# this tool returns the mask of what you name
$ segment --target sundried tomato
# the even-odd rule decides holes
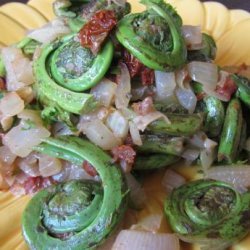
[[[140,74],[141,70],[143,66],[143,65],[137,58],[132,55],[126,50],[124,52],[124,59],[125,63],[127,66],[130,73],[130,75],[132,78]]]
[[[154,70],[150,69],[141,63],[137,58],[132,55],[126,50],[124,52],[124,61],[127,66],[130,73],[131,78],[138,76],[140,76],[142,84],[143,85],[150,85],[154,83],[155,79]]]
[[[148,68],[144,66],[143,70],[141,72],[141,77],[142,85],[146,86],[148,85],[152,85],[154,83],[155,79],[155,77],[154,70]]]
[[[94,177],[98,174],[95,168],[93,168],[95,167],[91,165],[88,161],[84,161],[83,164],[83,168],[90,176]]]
[[[127,145],[122,145],[120,146],[114,147],[111,152],[112,152],[113,157],[114,161],[119,161],[123,160],[130,164],[133,164],[135,159],[136,153],[134,149],[131,146]]]
[[[117,20],[114,11],[108,10],[101,10],[96,13],[91,17],[90,21],[83,26],[79,33],[80,42],[83,47],[90,48],[91,50],[94,54],[98,53],[99,50],[102,44],[112,29],[116,26],[117,22]]]
[[[6,83],[4,79],[5,78],[1,78],[0,76],[0,90],[6,90]]]

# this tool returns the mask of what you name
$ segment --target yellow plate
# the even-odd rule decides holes
[[[168,0],[169,3],[173,4],[182,17],[185,24],[196,25],[200,25],[202,30],[214,36],[218,45],[218,52],[217,61],[221,66],[230,65],[239,65],[243,63],[250,65],[250,36],[249,32],[250,28],[250,14],[242,10],[229,10],[222,5],[214,2],[202,3],[197,0]],[[11,3],[0,7],[0,48],[5,44],[15,43],[24,36],[27,30],[43,25],[47,21],[54,17],[52,5],[53,0],[30,0],[27,5],[16,3]],[[17,198],[8,193],[0,193],[0,250],[28,250],[24,242],[21,233],[21,214],[30,197],[25,197]],[[145,182],[145,189],[148,194],[150,201],[145,209],[136,215],[142,221],[152,210],[157,214],[161,215],[162,211],[162,204],[164,197],[161,187],[161,175],[157,174]],[[179,166],[177,171],[189,179],[196,178],[196,169],[187,170],[189,168]],[[232,250],[250,250],[250,237],[247,238],[230,249]],[[131,0],[133,12],[138,12],[143,10],[143,6],[139,4],[137,0]],[[157,231],[164,232],[170,231],[166,222]],[[191,249],[199,249],[196,245]],[[154,192],[154,196],[150,195]]]

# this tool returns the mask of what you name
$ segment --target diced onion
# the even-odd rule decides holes
[[[96,120],[100,120],[102,121],[106,120],[106,119],[110,112],[107,108],[103,107],[100,107],[100,108],[92,112],[85,114],[80,117],[80,120],[77,126],[77,127],[79,131],[84,131],[85,125],[89,122]]]
[[[166,171],[162,180],[162,185],[168,194],[170,194],[173,190],[173,189],[177,188],[182,185],[186,183],[186,181],[184,177],[178,174],[172,170],[170,169],[166,170]]]
[[[27,87],[24,87],[16,91],[17,93],[25,102],[27,104],[31,103],[34,99],[35,98],[35,94],[33,90],[32,91],[32,87],[29,86],[25,86]]]
[[[130,121],[129,124],[129,129],[130,133],[133,143],[134,144],[140,146],[142,145],[142,141],[139,130],[138,129],[134,122]]]
[[[163,220],[165,220],[165,216],[162,211],[162,213],[153,213],[146,216],[141,219],[140,220],[139,222],[131,226],[130,229],[135,230],[142,231],[146,231],[154,233],[158,233],[157,232],[160,228]]]
[[[131,89],[130,74],[126,65],[122,63],[120,65],[121,73],[119,78],[118,79],[118,84],[115,95],[115,104],[117,109],[122,109],[127,108],[131,97]]]
[[[213,90],[215,89],[219,78],[218,67],[218,66],[212,63],[204,62],[192,61],[194,62],[190,62],[187,66],[189,74],[189,75],[191,78],[193,80],[200,83],[204,86],[205,89]]]
[[[20,124],[17,126],[13,128],[4,136],[3,140],[3,144],[7,146],[8,146],[12,153],[18,155],[16,156],[24,157],[28,155],[33,149],[33,147],[38,145],[39,143],[40,145],[41,140],[46,138],[50,136],[50,132],[45,128],[39,125],[34,124],[34,126],[28,127],[29,125],[27,127],[26,121],[22,120]]]
[[[34,81],[32,67],[32,63],[28,58],[24,57],[21,50],[13,47],[8,47],[3,49],[2,50],[2,57],[6,70],[6,86],[8,91],[15,91],[33,83]]]
[[[110,105],[113,104],[115,93],[116,93],[117,85],[113,82],[109,80],[104,78],[100,83],[93,88],[92,88],[90,93],[91,93],[100,104],[106,107],[112,106]]]
[[[181,156],[188,161],[187,162],[187,163],[191,163],[196,160],[199,156],[200,154],[200,150],[193,148],[188,148],[185,150],[184,151]]]
[[[200,155],[200,159],[202,168],[204,173],[206,173],[208,169],[209,168],[211,167],[217,156],[215,148],[208,150],[207,149],[201,150]]]
[[[4,96],[0,101],[0,111],[3,116],[14,116],[20,113],[24,108],[24,102],[19,96],[16,92],[8,92],[10,93],[6,93]]]
[[[130,191],[130,198],[133,206],[137,209],[142,209],[146,201],[146,194],[142,186],[135,178],[132,174],[128,173],[126,175],[126,179],[128,187]]]
[[[170,123],[169,119],[162,113],[158,111],[153,111],[155,112],[151,112],[144,116],[140,115],[134,118],[133,121],[139,130],[143,132],[149,124],[150,124],[154,121],[158,120],[159,119],[165,119],[163,120],[167,123]]]
[[[187,45],[189,49],[193,49],[194,46],[197,49],[201,49],[202,47],[202,36],[201,27],[199,26],[183,25],[182,28],[182,33],[185,40],[186,44]],[[196,46],[199,45],[199,47]]]
[[[70,33],[70,29],[67,27],[62,19],[56,19],[38,29],[36,29],[32,31],[28,34],[28,37],[33,39],[39,42],[44,43],[49,43],[53,41],[57,38],[63,35],[69,34]]]
[[[10,116],[6,116],[2,117],[0,121],[2,128],[4,132],[10,129],[12,126],[14,122],[14,117]]]
[[[116,137],[123,139],[125,139],[127,136],[129,128],[129,125],[127,120],[120,112],[116,110],[109,115],[106,120],[106,125],[109,127]]]
[[[27,175],[33,177],[41,176],[40,175],[40,173],[38,163],[38,155],[34,153],[32,153],[27,156],[27,157],[20,159],[20,161],[18,163],[19,168]]]
[[[175,75],[173,72],[169,72],[155,71],[156,92],[156,94],[155,99],[158,101],[164,101],[164,102],[170,97],[174,95],[174,91],[176,87],[176,82]]]
[[[121,141],[116,137],[114,135],[105,125],[102,121],[98,120],[94,120],[85,124],[84,132],[89,140],[100,147],[105,150],[111,150],[112,148],[121,144]]]
[[[188,88],[177,88],[175,92],[177,98],[179,102],[189,113],[193,113],[196,107],[197,102],[197,98],[192,89],[190,87]]]
[[[180,250],[180,247],[179,240],[176,235],[172,234],[168,234],[158,233],[155,234],[150,232],[137,231],[133,230],[122,230],[119,234],[112,248],[112,250],[137,250],[141,249],[146,250],[150,250],[154,249],[161,250]]]
[[[189,144],[191,144],[191,145],[201,149],[205,149],[209,150],[215,148],[217,146],[217,142],[213,141],[214,140],[209,139],[205,133],[201,131],[199,131],[188,139]]]
[[[1,162],[5,163],[5,164],[9,165],[13,164],[17,156],[11,152],[9,148],[6,146],[1,146],[0,149],[0,158]]]
[[[39,158],[39,169],[41,176],[46,177],[52,176],[57,174],[61,171],[62,167],[62,165],[59,159],[52,157],[51,157],[47,155],[41,155]]]
[[[81,180],[85,180],[89,179],[93,180],[94,178],[91,176],[84,170],[82,165],[78,165],[67,161],[61,161],[62,163],[62,170],[57,174],[53,176],[53,179],[56,181],[61,182],[65,181],[78,179]]]
[[[35,110],[26,109],[24,110],[20,113],[18,114],[18,118],[25,120],[29,120],[33,122],[37,125],[43,125],[43,122],[40,115],[40,112]]]
[[[206,177],[209,178],[226,182],[231,184],[236,188],[240,190],[245,189],[250,187],[250,166],[248,165],[231,165],[229,166],[218,166],[211,168],[207,171],[207,173]]]

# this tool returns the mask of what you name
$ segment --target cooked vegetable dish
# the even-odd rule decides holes
[[[140,13],[131,13],[131,5],[124,0],[56,0],[53,5],[56,18],[45,26],[29,32],[26,37],[17,43],[1,50],[0,65],[0,122],[1,128],[0,165],[0,190],[9,191],[18,196],[25,195],[33,196],[23,214],[22,223],[23,236],[30,249],[46,250],[53,249],[100,249],[127,250],[140,249],[144,244],[146,250],[181,249],[181,241],[200,244],[202,250],[223,250],[241,240],[249,233],[250,217],[250,194],[248,187],[250,139],[249,134],[250,80],[240,74],[245,65],[238,68],[236,73],[231,73],[215,64],[216,46],[214,39],[201,31],[200,27],[183,25],[181,18],[173,7],[162,0],[141,0],[147,9]],[[143,188],[143,181],[156,174],[161,176],[165,202],[159,209],[165,213],[163,220],[168,223],[173,233],[160,233],[152,227],[160,219],[152,213],[152,217],[141,223],[131,218],[150,201]],[[185,164],[187,169],[196,167],[196,180],[188,180],[178,173],[178,164]]]

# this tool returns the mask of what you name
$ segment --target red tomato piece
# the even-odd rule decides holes
[[[101,10],[96,13],[91,17],[90,21],[83,26],[79,33],[79,35],[80,41],[82,46],[90,49],[95,54],[97,54],[102,44],[109,34],[112,29],[116,26],[117,22],[117,20],[114,11],[108,10]]]
[[[113,157],[114,161],[119,161],[123,160],[130,164],[133,164],[135,159],[136,153],[134,149],[131,146],[127,145],[123,145],[115,147],[112,150]]]

